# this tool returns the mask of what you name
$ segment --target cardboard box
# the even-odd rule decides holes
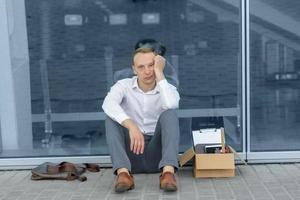
[[[184,154],[182,154],[179,160],[180,166],[182,166],[188,162],[189,160],[193,159],[193,165],[194,177],[198,178],[219,177],[231,177],[235,176],[235,169],[234,154],[232,151],[229,153],[195,153],[194,147],[190,147]],[[222,135],[223,139],[222,140],[222,146],[224,146],[224,132]]]

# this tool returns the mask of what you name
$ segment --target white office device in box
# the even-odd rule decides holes
[[[222,143],[221,134],[221,129],[217,129],[213,128],[215,129],[203,129],[192,131],[193,137],[194,146],[196,146],[198,144],[220,144]]]

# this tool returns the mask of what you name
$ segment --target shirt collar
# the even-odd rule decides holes
[[[133,78],[132,89],[137,89],[142,92],[146,94],[154,94],[159,93],[159,90],[157,82],[156,85],[154,89],[145,93],[146,92],[144,92],[139,88],[137,80],[137,76],[134,76]]]

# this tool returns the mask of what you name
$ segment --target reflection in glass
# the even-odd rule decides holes
[[[32,133],[34,143],[32,153],[14,152],[10,156],[26,156],[37,155],[41,156],[70,155],[98,155],[107,154],[103,129],[104,116],[101,109],[102,102],[111,85],[116,72],[131,67],[131,56],[135,43],[142,38],[153,38],[164,44],[167,48],[166,58],[176,69],[179,79],[179,84],[178,88],[181,95],[180,109],[179,109],[181,136],[181,152],[190,146],[191,130],[203,127],[224,126],[228,143],[232,145],[237,151],[242,151],[241,122],[241,101],[240,26],[239,3],[229,3],[219,0],[175,0],[151,1],[67,0],[25,0],[30,66],[30,84],[31,106],[33,116]],[[93,145],[88,142],[90,136],[85,135],[91,131],[95,131],[97,135]],[[82,147],[76,141],[83,141]]]
[[[300,138],[299,132],[300,124],[300,109],[300,104],[299,100],[300,94],[300,69],[299,65],[300,55],[300,17],[299,13],[300,5],[299,1],[295,0],[288,1],[282,0],[275,1],[269,0],[256,0],[250,2],[250,12],[251,16],[250,33],[250,38],[251,44],[250,48],[251,106],[251,136],[250,151],[272,151],[299,150]]]

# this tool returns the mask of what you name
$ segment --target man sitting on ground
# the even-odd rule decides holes
[[[177,89],[166,81],[163,71],[166,63],[165,58],[156,54],[155,50],[151,48],[139,48],[134,52],[132,60],[132,68],[135,76],[118,81],[110,90],[106,97],[102,106],[103,110],[108,116],[105,122],[106,128],[106,136],[113,166],[113,172],[117,175],[115,187],[115,192],[123,192],[134,188],[134,179],[132,174],[137,173],[154,173],[161,172],[160,181],[160,188],[166,191],[177,191],[177,186],[174,174],[178,167],[179,126],[178,118],[174,109],[178,108],[180,98]]]

